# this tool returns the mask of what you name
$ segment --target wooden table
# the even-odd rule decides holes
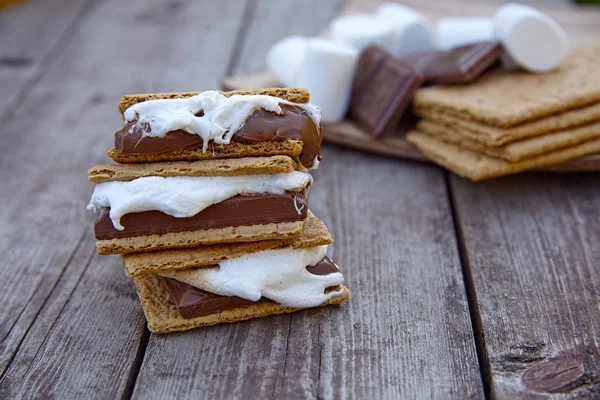
[[[119,256],[97,256],[91,229],[94,216],[85,210],[93,186],[85,180],[87,167],[108,161],[104,153],[111,145],[112,134],[120,125],[115,103],[123,93],[215,89],[221,76],[255,73],[264,68],[264,56],[271,43],[288,34],[316,34],[342,6],[342,0],[183,1],[179,0],[35,0],[0,14],[0,398],[259,398],[541,398],[600,397],[600,173],[561,175],[530,173],[479,183],[467,182],[433,165],[391,159],[326,145],[310,199],[312,210],[327,223],[336,240],[330,251],[344,271],[353,298],[345,305],[161,336],[149,333],[131,281],[122,272]],[[546,9],[564,24],[578,44],[599,39],[600,14],[596,8],[574,8],[555,0]],[[500,2],[441,1],[410,1],[432,16],[491,13]]]

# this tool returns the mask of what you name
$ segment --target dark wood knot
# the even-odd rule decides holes
[[[538,392],[556,392],[565,387],[573,383],[581,377],[583,373],[583,364],[580,359],[572,355],[564,355],[566,356],[556,358],[552,360],[534,365],[525,372],[522,377],[522,381],[528,389]]]

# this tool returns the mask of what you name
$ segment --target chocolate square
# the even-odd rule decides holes
[[[398,124],[412,100],[415,91],[422,84],[422,78],[409,63],[393,58],[390,54],[376,48],[370,47],[361,54],[354,82],[350,106],[349,117],[354,120],[361,126],[374,136],[378,137],[394,129]]]
[[[471,83],[486,71],[486,70],[499,61],[501,49],[500,43],[494,42],[481,42],[474,44],[458,47],[444,53],[439,53],[434,57],[421,61],[420,71],[424,76],[428,84],[438,85],[451,84],[464,84]]]

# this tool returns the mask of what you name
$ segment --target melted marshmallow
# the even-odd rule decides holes
[[[136,126],[143,130],[143,136],[164,137],[169,132],[177,130],[183,130],[190,133],[199,135],[203,141],[203,152],[206,151],[210,140],[220,144],[229,144],[234,133],[239,130],[249,116],[259,108],[279,114],[284,113],[279,105],[284,104],[297,106],[306,110],[317,127],[320,125],[321,111],[319,107],[309,103],[293,103],[276,97],[264,95],[234,95],[227,97],[216,91],[207,91],[191,97],[182,99],[164,99],[144,101],[131,106],[123,113],[127,122],[132,122],[137,118]],[[147,125],[151,129],[142,129]],[[201,116],[195,115],[203,111]]]
[[[286,191],[298,191],[308,186],[312,181],[311,175],[305,172],[295,171],[289,173],[233,176],[197,177],[143,177],[130,181],[114,181],[97,184],[89,204],[86,208],[96,210],[110,207],[110,217],[115,228],[119,230],[125,229],[120,223],[121,217],[126,214],[148,211],[160,211],[169,215],[180,218],[191,217],[210,206],[240,194],[257,193],[282,194]]]
[[[326,275],[313,275],[305,267],[315,265],[326,256],[327,245],[302,249],[286,248],[288,249],[262,251],[219,262],[219,266],[215,268],[199,268],[194,270],[170,271],[161,275],[172,278],[209,292],[225,296],[235,296],[257,302],[262,296],[287,307],[300,308],[316,307],[333,297],[342,293],[342,289],[325,293],[326,288],[342,284],[344,280],[342,274],[338,272]]]

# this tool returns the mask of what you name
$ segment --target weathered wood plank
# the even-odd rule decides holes
[[[582,398],[594,398],[600,395],[600,262],[600,212],[600,174],[551,176],[542,174],[525,174],[476,184],[452,176],[451,183],[457,215],[464,240],[464,251],[471,273],[482,322],[482,328],[489,357],[494,391],[497,398],[525,398],[552,393],[561,398],[566,395]]]
[[[73,30],[77,22],[90,7],[92,0],[35,0],[0,12],[0,93],[0,119],[9,108],[16,106],[19,96],[24,94],[28,84],[41,75],[46,69],[51,61],[61,52],[62,48],[59,44],[70,40],[69,32]]]
[[[227,398],[259,397],[264,398],[434,398],[481,397],[483,393],[477,363],[443,175],[436,167],[405,163],[326,146],[323,163],[315,175],[315,184],[311,190],[311,209],[328,224],[336,240],[330,251],[342,267],[353,294],[350,302],[339,307],[303,311],[294,314],[213,327],[172,335],[151,337],[133,397],[146,398],[184,397]],[[288,34],[314,34],[321,30],[340,4],[327,2],[288,2],[260,1],[252,11],[253,21],[248,27],[240,57],[232,73],[247,74],[264,68],[264,56],[271,43]],[[312,6],[323,7],[315,13]]]
[[[2,376],[0,390],[9,397],[41,394],[56,397],[75,397],[85,392],[90,397],[113,397],[122,395],[134,381],[137,372],[136,357],[142,337],[144,323],[133,285],[123,274],[118,257],[90,258],[96,249],[89,234],[93,215],[84,209],[93,188],[86,180],[86,168],[108,160],[104,153],[111,145],[112,133],[121,125],[115,107],[122,93],[166,90],[164,76],[185,74],[178,63],[198,61],[204,56],[219,73],[203,74],[201,63],[183,77],[195,88],[214,87],[226,68],[242,14],[235,1],[206,4],[195,2],[133,0],[125,13],[117,0],[110,0],[96,6],[73,40],[35,86],[0,131],[0,167],[3,177],[0,183],[0,233],[4,239],[0,243],[0,324]],[[135,372],[130,381],[128,371]],[[85,367],[85,373],[75,373]]]
[[[336,260],[344,269],[354,296],[341,313],[331,311],[317,324],[310,324],[309,315],[293,315],[288,344],[287,368],[279,392],[283,398],[306,385],[323,398],[477,398],[482,396],[482,389],[454,235],[451,229],[452,221],[442,174],[436,167],[387,159],[327,146],[324,155],[324,162],[316,175],[310,202],[316,215],[322,216],[336,239],[332,249]]]

